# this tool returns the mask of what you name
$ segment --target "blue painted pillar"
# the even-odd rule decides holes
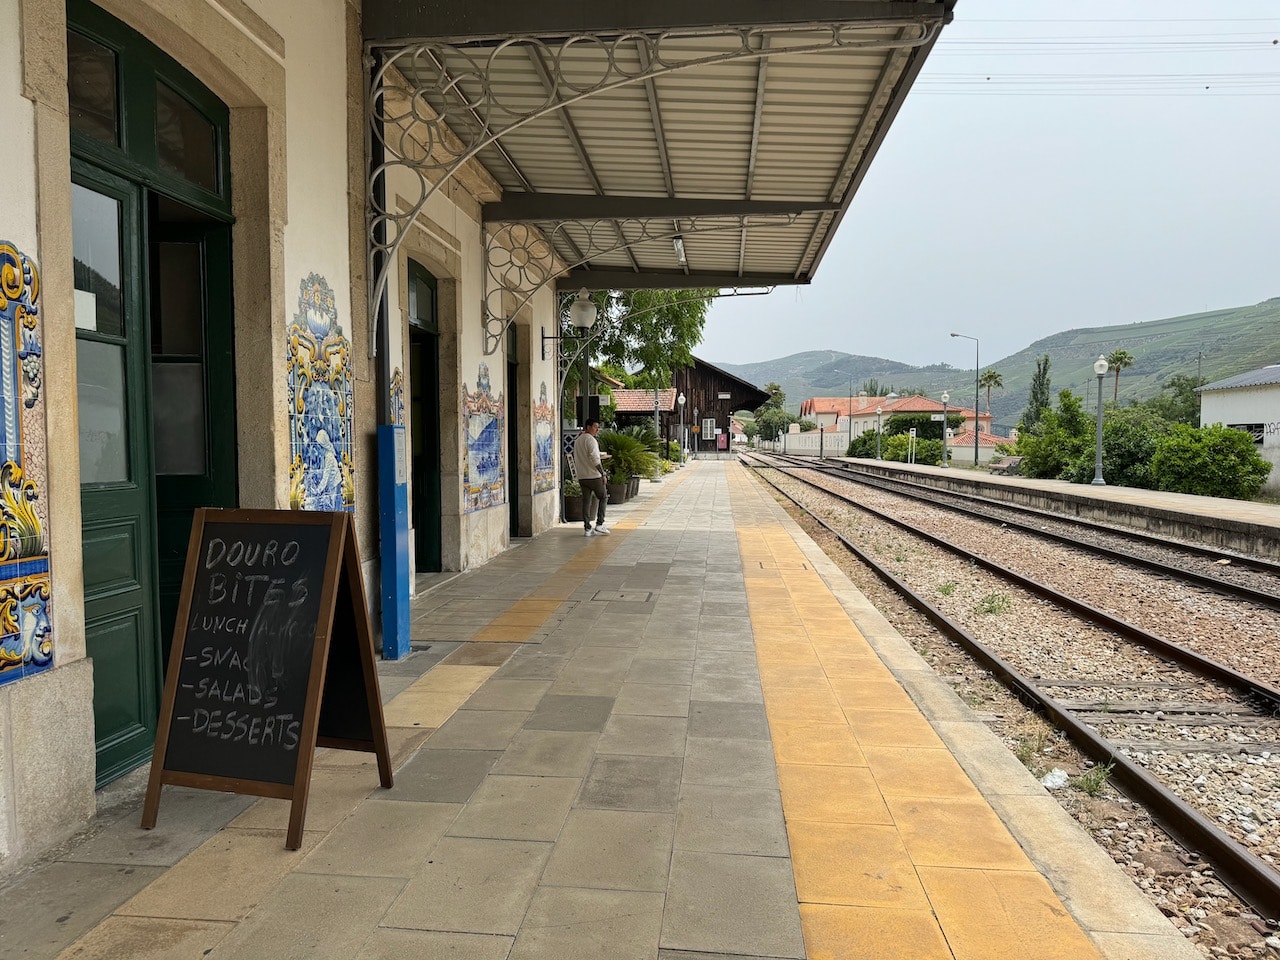
[[[382,657],[388,660],[400,660],[410,653],[409,581],[410,573],[408,544],[409,534],[408,501],[408,466],[405,429],[403,425],[378,425],[378,466],[381,551]]]

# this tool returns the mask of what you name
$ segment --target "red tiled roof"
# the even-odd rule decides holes
[[[1014,442],[1010,438],[997,436],[983,431],[978,436],[978,447],[994,447],[1000,444],[1009,444]],[[954,448],[959,447],[972,446],[974,441],[973,431],[967,430],[954,433],[948,443]]]
[[[613,401],[618,413],[653,413],[655,405],[655,392],[650,389],[632,389],[621,388],[612,390]],[[658,408],[660,412],[672,412],[676,405],[677,390],[673,388],[658,390]]]

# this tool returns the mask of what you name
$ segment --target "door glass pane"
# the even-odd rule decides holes
[[[73,131],[113,145],[118,144],[117,72],[116,57],[113,51],[75,32],[67,31],[68,57],[68,85],[70,126]]]
[[[206,471],[206,430],[204,400],[205,389],[203,364],[198,362],[157,362],[152,366],[153,406],[153,425],[155,452],[155,467],[158,475],[203,475]]]
[[[158,301],[153,305],[152,352],[157,354],[199,357],[203,355],[203,284],[201,246],[197,243],[159,242],[155,247],[158,276]]]
[[[162,82],[156,81],[157,103],[156,132],[158,161],[162,170],[179,175],[193,183],[211,191],[217,191],[216,134],[214,125],[195,109],[191,104]]]
[[[74,301],[75,327],[117,336],[123,335],[123,300],[121,286],[121,267],[120,202],[77,184],[72,185]]]
[[[129,481],[124,364],[124,346],[77,338],[80,472],[82,484]]]

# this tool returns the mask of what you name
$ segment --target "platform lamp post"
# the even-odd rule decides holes
[[[876,412],[877,417],[876,436],[876,460],[882,460],[881,451],[881,420],[883,409],[878,406]]]
[[[975,405],[974,410],[975,414],[974,429],[974,467],[978,467],[979,451],[979,429],[980,425],[979,412],[979,370],[980,366],[979,355],[979,338],[953,332],[949,335],[953,338],[971,339],[975,344]]]
[[[1103,379],[1108,371],[1109,365],[1104,355],[1100,355],[1093,365],[1093,369],[1098,381],[1098,393],[1096,431],[1095,474],[1092,485],[1105,485],[1103,474],[1102,448],[1103,444],[1103,404],[1102,389]]]
[[[684,393],[679,392],[677,399],[680,415],[680,443],[681,463],[685,463],[687,445],[684,424],[684,411],[686,400]]]
[[[947,467],[947,442],[948,422],[947,415],[949,398],[949,393],[945,391],[941,394],[941,401],[943,405],[942,449],[941,465],[942,469]]]

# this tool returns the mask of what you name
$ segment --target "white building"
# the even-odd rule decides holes
[[[1242,430],[1252,435],[1261,455],[1274,466],[1263,489],[1270,494],[1280,493],[1280,364],[1274,364],[1259,369],[1201,386],[1201,426],[1220,424]]]

